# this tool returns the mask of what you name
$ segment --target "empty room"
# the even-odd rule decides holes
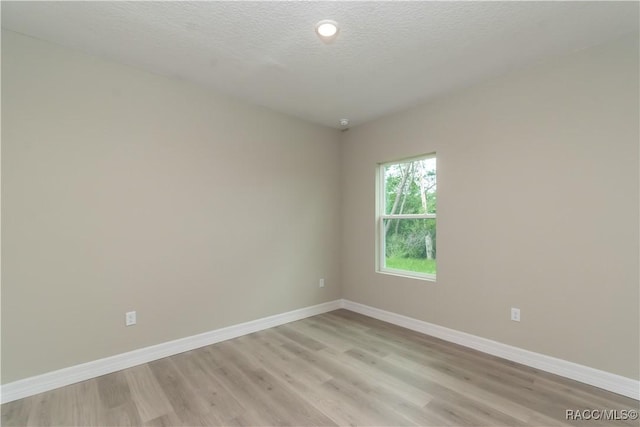
[[[640,2],[369,2],[365,1],[41,2],[1,1],[1,423],[10,426],[637,426],[640,406]]]

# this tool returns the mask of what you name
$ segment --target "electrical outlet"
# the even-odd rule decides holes
[[[511,320],[513,321],[520,322],[521,318],[520,317],[520,309],[518,308],[511,308]]]
[[[128,326],[136,325],[137,321],[136,311],[129,311],[131,312],[126,312],[125,317],[125,325]]]
[[[322,277],[319,281],[319,288],[321,288],[325,287],[325,279],[323,278]]]

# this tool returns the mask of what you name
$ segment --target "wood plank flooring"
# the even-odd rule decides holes
[[[607,409],[620,411],[640,409],[638,401],[507,361],[344,310],[324,314],[213,345],[2,405],[3,426],[271,426],[394,426],[398,425],[447,426],[638,426],[638,420],[566,420],[566,410]]]

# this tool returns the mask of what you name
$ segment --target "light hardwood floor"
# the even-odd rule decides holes
[[[446,342],[344,310],[338,310],[160,360],[45,393],[2,405],[2,426],[43,426],[48,425],[91,426],[140,425],[146,426],[283,425],[310,426],[348,425],[371,426],[412,425],[435,426],[541,426],[577,425],[592,426],[638,425],[638,421],[566,421],[566,410],[590,409],[639,410],[637,401]]]

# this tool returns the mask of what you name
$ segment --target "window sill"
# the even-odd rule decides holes
[[[420,280],[435,283],[437,282],[436,275],[431,274],[419,273],[415,273],[404,270],[399,270],[384,268],[386,269],[380,269],[376,270],[377,273],[395,276],[407,278]]]

